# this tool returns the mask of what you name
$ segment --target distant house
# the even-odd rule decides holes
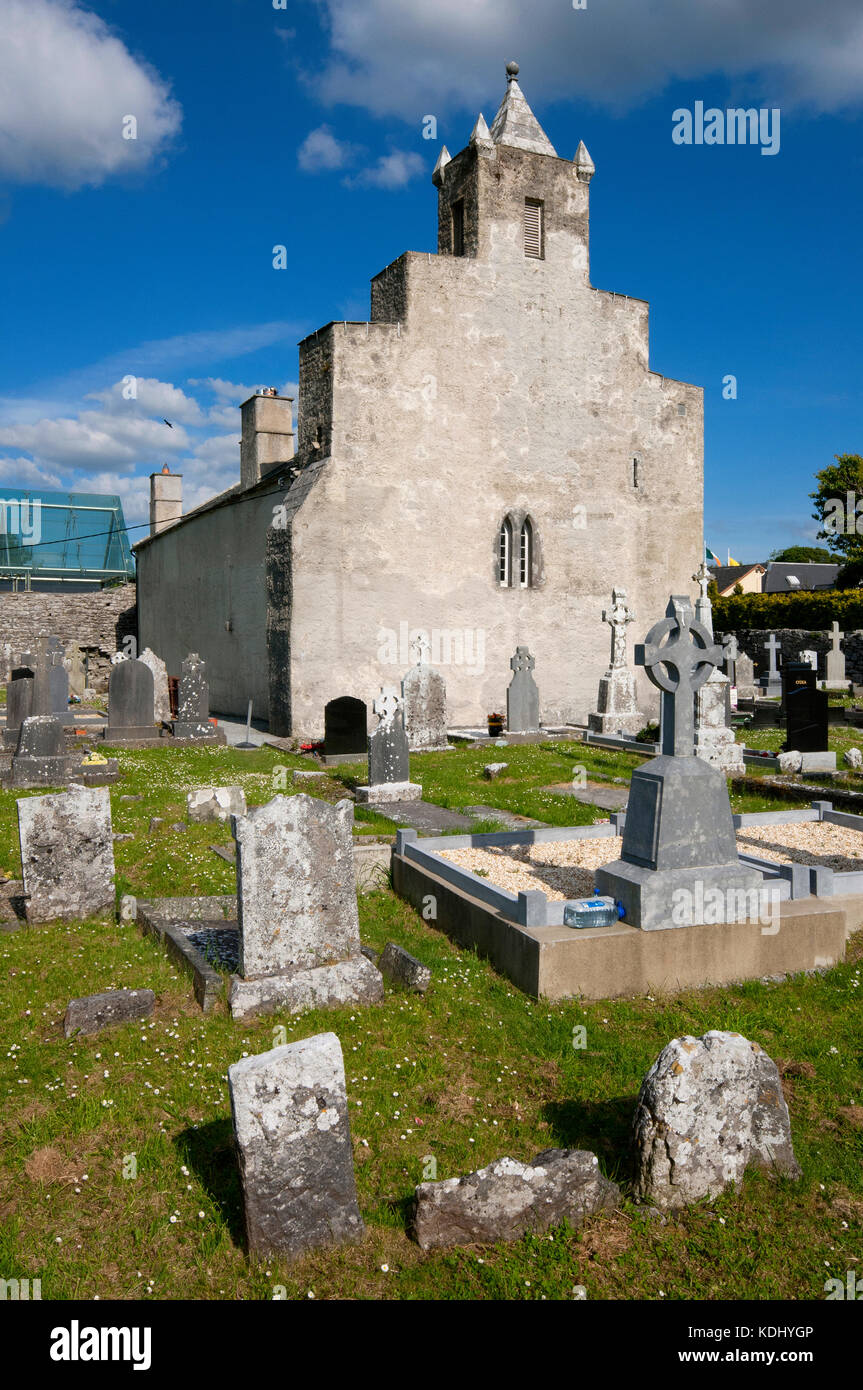
[[[710,567],[710,572],[716,583],[721,597],[732,595],[735,588],[739,583],[744,593],[758,593],[763,591],[763,578],[767,572],[765,566],[759,563],[746,565],[742,564],[736,565]]]
[[[762,590],[767,593],[788,593],[830,589],[834,587],[839,570],[839,564],[823,563],[769,562]]]

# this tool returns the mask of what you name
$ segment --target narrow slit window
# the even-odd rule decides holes
[[[639,486],[640,460],[639,456],[634,456],[632,460],[632,484],[633,488],[638,489]]]
[[[498,555],[498,568],[499,582],[502,587],[508,587],[510,583],[512,538],[512,529],[509,520],[505,520],[500,529]]]
[[[520,540],[519,573],[519,583],[522,588],[530,587],[532,555],[532,530],[530,521],[526,518],[521,529]]]
[[[524,213],[524,251],[526,257],[537,258],[542,258],[543,228],[543,202],[533,199],[526,199]]]
[[[464,256],[465,252],[464,239],[464,200],[460,199],[452,204],[452,248],[454,256]]]

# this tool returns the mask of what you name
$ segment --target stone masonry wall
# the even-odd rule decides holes
[[[131,635],[137,639],[136,585],[130,584],[89,593],[36,592],[0,593],[0,678],[8,679],[8,670],[4,669],[9,645],[12,664],[16,664],[21,653],[30,649],[40,636],[56,635],[64,645],[76,643],[89,651],[90,684],[97,689],[106,689],[112,655],[123,648],[124,637]]]
[[[799,660],[803,650],[818,651],[818,679],[826,679],[826,653],[832,648],[831,632],[822,630],[775,629],[771,630],[739,629],[734,632],[740,648],[754,661],[756,676],[769,669],[769,656],[765,648],[772,631],[781,646],[781,664]],[[846,678],[856,684],[863,684],[863,631],[857,630],[843,634],[840,644],[846,658]],[[717,640],[721,641],[726,634],[716,633]]]

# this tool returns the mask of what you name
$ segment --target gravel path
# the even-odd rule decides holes
[[[552,901],[593,895],[594,889],[594,870],[620,857],[623,841],[618,837],[553,842],[507,848],[441,850],[441,857],[461,867],[476,873],[512,893],[540,888]],[[863,837],[856,831],[824,822],[798,824],[767,826],[747,826],[738,832],[738,845],[741,851],[778,862],[793,862],[830,867],[837,871],[863,870]]]

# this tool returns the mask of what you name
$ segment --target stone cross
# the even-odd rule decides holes
[[[411,651],[416,657],[417,664],[423,664],[427,661],[431,651],[431,645],[425,633],[421,631],[413,640],[411,644]]]
[[[610,610],[603,610],[602,621],[610,625],[612,636],[610,670],[624,668],[626,664],[626,625],[634,620],[634,613],[626,606],[626,590],[615,588],[612,594],[612,606]]]
[[[699,585],[699,595],[695,605],[695,616],[713,637],[712,605],[707,592],[712,576],[703,560],[697,571],[692,577],[693,581]]]
[[[777,639],[775,633],[771,633],[769,640],[764,645],[765,649],[768,650],[770,658],[770,669],[768,675],[769,681],[774,682],[779,679],[779,673],[776,661],[777,654],[781,651],[781,644]]]
[[[831,629],[832,647],[832,651],[837,654],[841,652],[840,641],[842,635],[840,631],[838,621],[833,621]]]
[[[380,695],[375,698],[373,706],[374,711],[382,722],[390,721],[395,715],[402,703],[396,690],[392,687],[382,687]]]
[[[739,656],[739,646],[735,634],[731,633],[724,636],[722,643],[725,659],[726,670],[733,684],[735,683],[736,673],[736,666]]]
[[[515,654],[510,660],[510,666],[514,673],[525,671],[532,672],[535,667],[535,658],[529,653],[529,649],[525,647],[518,647]]]
[[[712,642],[711,634],[695,617],[688,596],[671,596],[665,618],[650,628],[644,643],[635,647],[635,663],[644,667],[650,681],[662,691],[662,754],[666,756],[694,757],[694,694],[710,676],[712,669],[721,664],[724,654],[721,646]]]
[[[699,585],[700,591],[700,597],[703,602],[708,601],[708,587],[713,577],[710,572],[704,560],[702,560],[701,564],[696,572],[692,577],[693,581]]]

